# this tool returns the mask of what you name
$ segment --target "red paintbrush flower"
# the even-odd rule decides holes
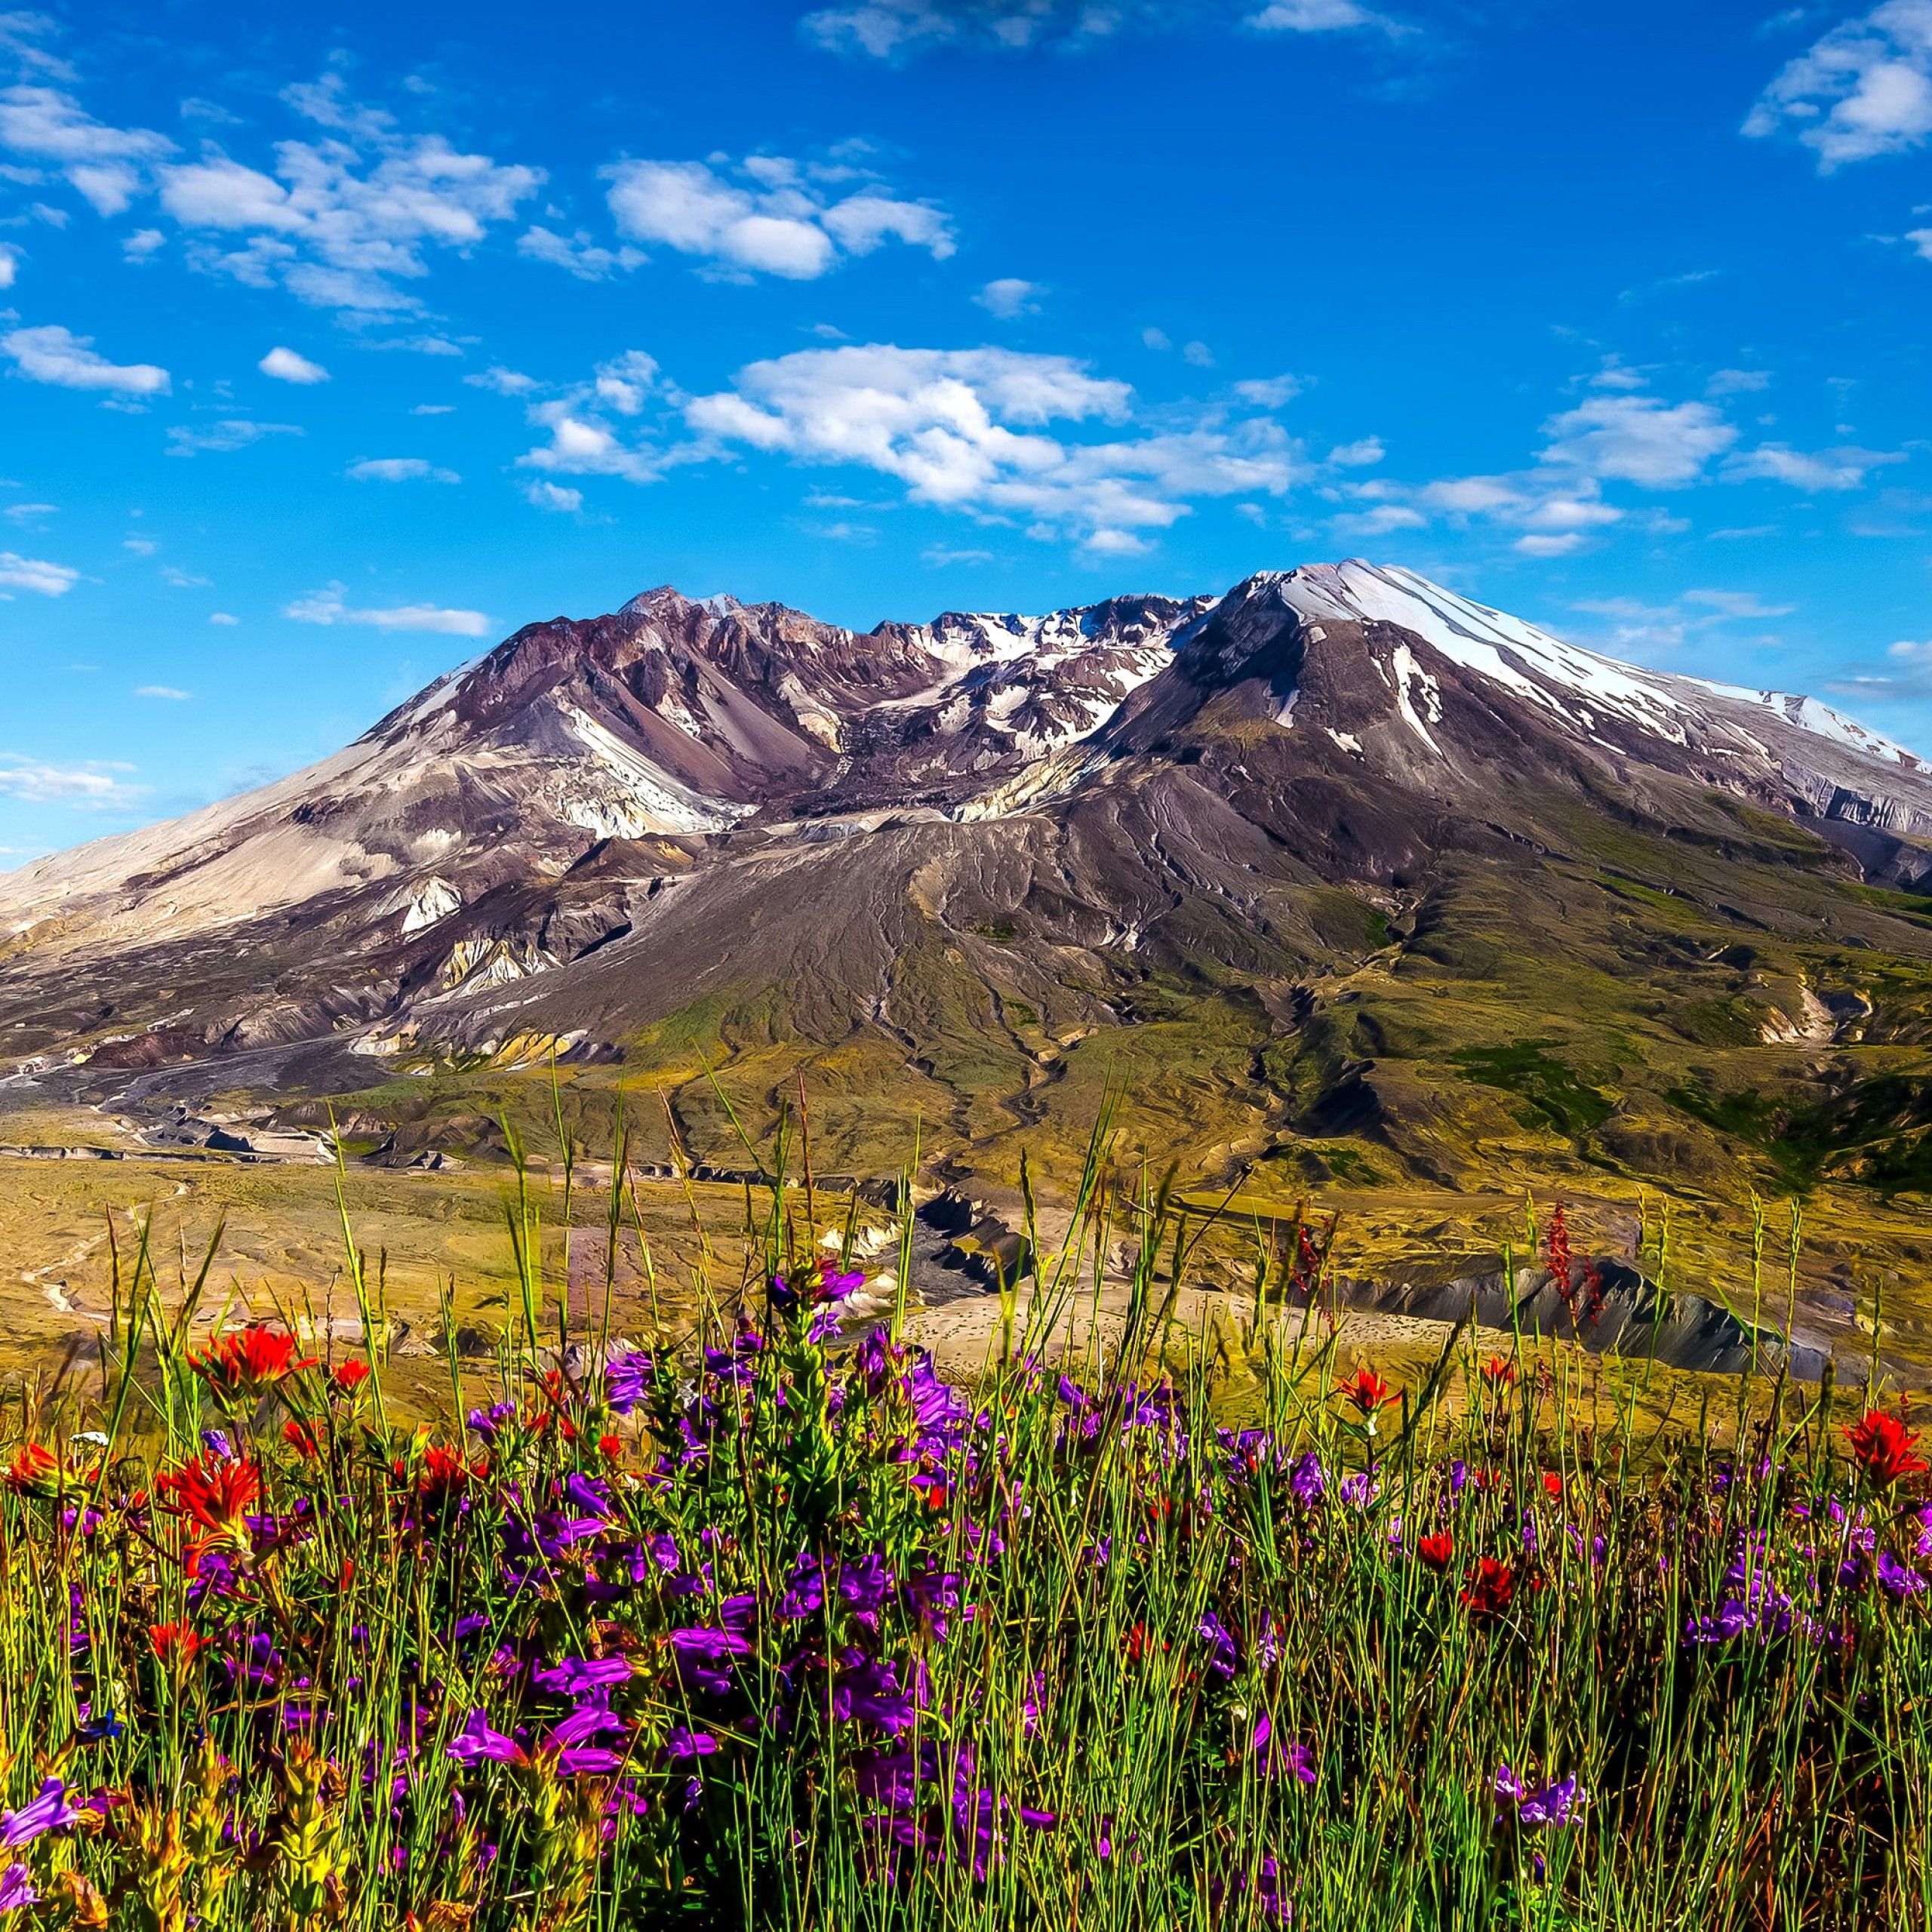
[[[155,1657],[165,1665],[182,1667],[192,1663],[203,1644],[203,1639],[186,1625],[169,1622],[152,1626],[149,1632]]]
[[[1453,1559],[1454,1549],[1453,1537],[1450,1532],[1444,1531],[1420,1538],[1417,1545],[1417,1554],[1419,1559],[1426,1567],[1439,1574],[1447,1571]]]
[[[297,1371],[318,1365],[314,1358],[296,1359],[297,1340],[287,1331],[257,1324],[222,1334],[205,1352],[189,1356],[189,1365],[219,1396],[245,1398],[255,1395]]]
[[[436,1501],[462,1494],[472,1479],[488,1475],[488,1458],[479,1458],[473,1463],[466,1462],[458,1452],[432,1442],[424,1447],[421,1465],[415,1475],[414,1486],[418,1496]],[[398,1478],[408,1478],[408,1466],[400,1460],[392,1466]]]
[[[1483,1558],[1466,1573],[1466,1583],[1459,1593],[1460,1601],[1474,1618],[1499,1619],[1507,1613],[1512,1600],[1515,1583],[1515,1575],[1507,1564],[1494,1558]]]
[[[1353,1404],[1366,1417],[1396,1400],[1398,1392],[1372,1371],[1364,1367],[1358,1368],[1353,1377],[1337,1381],[1337,1392]]]
[[[1480,1371],[1484,1380],[1493,1386],[1510,1386],[1518,1380],[1519,1371],[1515,1361],[1498,1355],[1488,1358],[1481,1364]]]
[[[357,1359],[350,1359],[340,1363],[331,1372],[331,1379],[337,1391],[352,1394],[369,1377],[371,1371],[367,1362]]]
[[[205,1453],[177,1469],[158,1474],[155,1484],[168,1513],[183,1516],[217,1534],[238,1534],[245,1528],[245,1518],[261,1495],[260,1471],[251,1463]]]
[[[1564,1493],[1564,1480],[1560,1473],[1554,1471],[1544,1471],[1541,1476],[1542,1486],[1547,1494],[1554,1499],[1561,1499]]]
[[[318,1459],[321,1454],[320,1445],[312,1429],[306,1424],[292,1419],[285,1423],[281,1432],[283,1439],[303,1461],[312,1461]]]
[[[57,1457],[38,1443],[29,1441],[17,1451],[4,1472],[0,1472],[0,1484],[19,1494],[41,1488],[58,1468]]]
[[[1918,1438],[1899,1420],[1875,1410],[1868,1411],[1858,1424],[1845,1430],[1855,1460],[1875,1487],[1886,1487],[1905,1476],[1926,1471],[1927,1462],[1912,1453]]]

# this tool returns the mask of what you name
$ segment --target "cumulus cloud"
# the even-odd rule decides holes
[[[260,372],[274,379],[297,385],[312,385],[330,380],[330,373],[325,367],[286,347],[278,346],[272,348],[257,365]]]
[[[1594,397],[1550,419],[1544,426],[1550,441],[1543,454],[1543,462],[1567,466],[1598,480],[1621,480],[1654,489],[1678,486],[1696,481],[1711,459],[1727,450],[1737,439],[1737,431],[1715,407],[1703,401],[1669,404],[1648,395],[1622,392]]]
[[[542,226],[533,226],[519,238],[517,246],[521,254],[561,268],[583,281],[603,281],[643,265],[648,258],[640,250],[626,245],[614,250],[598,245],[586,230],[578,230],[568,238]]]
[[[202,453],[228,453],[245,448],[269,437],[279,435],[302,435],[306,433],[299,426],[257,422],[245,419],[224,419],[202,429],[182,425],[172,426],[168,432],[169,456],[189,457]]]
[[[973,299],[980,306],[1003,320],[1038,313],[1040,285],[1021,278],[1009,277],[994,279],[983,285]]]
[[[56,168],[103,217],[124,212],[143,186],[145,168],[174,151],[174,143],[151,130],[116,128],[96,120],[69,94],[45,86],[18,85],[0,90],[0,147]]]
[[[128,784],[123,776],[135,768],[115,761],[88,761],[78,765],[57,766],[17,752],[0,750],[0,795],[29,803],[61,804],[90,809],[109,808],[131,804],[141,795],[144,788]]]
[[[196,162],[165,165],[155,170],[162,208],[194,236],[189,257],[195,266],[261,288],[278,284],[309,305],[371,313],[419,309],[420,300],[401,285],[427,275],[429,249],[468,250],[484,241],[492,223],[508,221],[545,178],[542,171],[459,150],[439,134],[405,134],[388,114],[350,102],[337,75],[285,90],[282,98],[300,115],[329,131],[328,139],[278,143],[272,173],[246,165],[211,143]]]
[[[563,474],[605,474],[641,484],[657,481],[666,460],[661,451],[611,423],[611,417],[638,417],[659,387],[660,371],[653,357],[632,349],[597,366],[592,380],[531,401],[527,420],[547,432],[549,441],[534,448],[518,460],[520,466]],[[481,384],[512,396],[541,389],[534,380],[506,371],[491,371]],[[561,507],[546,498],[543,507]]]
[[[371,627],[385,631],[412,632],[474,637],[486,635],[490,625],[485,614],[474,611],[417,605],[382,608],[355,608],[347,605],[346,586],[334,582],[324,589],[285,606],[284,616],[295,621],[327,626],[346,625]]]
[[[1300,450],[1272,420],[1213,413],[1164,420],[1133,434],[1091,438],[1095,426],[1127,425],[1134,416],[1134,394],[1127,383],[1096,376],[1072,358],[986,348],[942,351],[878,344],[802,351],[743,368],[730,389],[690,400],[684,413],[691,428],[721,451],[746,446],[816,465],[854,465],[895,478],[912,501],[991,518],[1026,518],[1040,535],[1069,534],[1098,550],[1124,552],[1144,531],[1165,528],[1189,512],[1191,500],[1245,494],[1283,494],[1307,469]]]
[[[535,480],[525,486],[525,494],[527,500],[535,507],[548,511],[574,514],[582,510],[583,492],[574,488],[562,486],[546,480]]]
[[[76,336],[64,327],[45,325],[14,330],[0,339],[0,351],[12,359],[20,374],[32,381],[79,389],[141,395],[168,393],[171,380],[166,369],[146,364],[115,365],[93,349],[93,337]]]
[[[1287,374],[1268,378],[1247,379],[1235,382],[1232,386],[1233,393],[1239,398],[1263,409],[1279,408],[1301,393],[1304,386],[1300,378]]]
[[[0,551],[0,587],[28,591],[49,597],[64,595],[79,581],[80,572],[69,567],[43,560],[29,558],[10,551]]]
[[[1845,165],[1917,149],[1932,134],[1932,0],[1887,0],[1866,14],[1838,26],[1786,65],[1760,97],[1743,125],[1744,134],[1758,139],[1787,131],[1814,152],[1821,173]]]
[[[0,291],[12,288],[17,275],[17,257],[12,249],[0,245]]]
[[[889,240],[924,248],[937,260],[955,251],[951,229],[943,212],[928,204],[897,198],[873,183],[845,193],[854,172],[848,165],[822,169],[778,157],[753,155],[728,173],[707,162],[630,159],[605,168],[608,203],[620,232],[634,242],[663,246],[700,260],[710,272],[742,278],[759,273],[799,280],[817,278],[847,258],[869,254]]]
[[[365,460],[351,465],[344,473],[349,479],[360,481],[398,481],[424,480],[454,485],[462,481],[458,472],[431,464],[427,460],[418,457],[393,457]]]

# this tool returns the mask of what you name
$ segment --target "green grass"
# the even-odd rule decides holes
[[[1823,1390],[1706,1384],[1699,1412],[1661,1417],[1530,1346],[1484,1364],[1460,1328],[1398,1390],[1359,1381],[1321,1281],[1267,1243],[1202,1333],[1175,1325],[1205,1225],[1128,1168],[1103,1114],[1063,1237],[1040,1238],[979,1374],[950,1389],[895,1330],[891,1280],[869,1283],[884,1312],[828,1342],[848,1265],[840,1204],[777,1186],[747,1226],[747,1269],[699,1269],[694,1320],[658,1313],[620,1343],[608,1297],[561,1296],[542,1223],[571,1224],[571,1186],[514,1177],[509,1315],[495,1362],[475,1374],[448,1348],[442,1420],[406,1420],[380,1342],[310,1362],[272,1327],[212,1342],[198,1324],[211,1269],[163,1290],[145,1241],[128,1249],[96,1367],[72,1363],[23,1393],[0,1454],[2,1890],[24,1926],[617,1932],[619,1927],[1916,1927],[1932,1912],[1927,1764],[1932,1666],[1924,1478],[1850,1464],[1839,1426],[1858,1407]],[[344,1287],[372,1338],[384,1333],[381,1270],[352,1244]],[[588,1241],[572,1278],[610,1280],[635,1198],[613,1189],[607,1260]],[[1106,1332],[1079,1315],[1103,1287],[1121,1312]],[[1217,1428],[1237,1384],[1251,1428]]]

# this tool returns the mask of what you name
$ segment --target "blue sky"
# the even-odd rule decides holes
[[[1931,0],[1888,0],[1873,10],[1546,0],[844,0],[566,10],[555,26],[489,0],[311,10],[180,0],[0,15],[0,865],[190,807],[328,752],[429,678],[533,618],[600,612],[657,583],[781,600],[855,626],[958,608],[1038,610],[1128,589],[1220,589],[1254,570],[1356,554],[1408,565],[1581,641],[1669,669],[1817,692],[1932,753]]]

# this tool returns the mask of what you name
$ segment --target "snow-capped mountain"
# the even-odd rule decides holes
[[[0,880],[0,1035],[20,1060],[78,1053],[94,1066],[160,1066],[319,1041],[355,1055],[500,1052],[531,1038],[617,1054],[634,1031],[700,1000],[775,998],[817,1038],[878,1026],[918,1051],[930,1020],[903,994],[906,961],[931,947],[1023,1010],[1066,1007],[1066,990],[1206,944],[1229,963],[1254,946],[1317,971],[1338,943],[1313,907],[1339,888],[1383,910],[1417,904],[1447,863],[1522,867],[1574,845],[1592,815],[1664,838],[1738,842],[1737,810],[1771,815],[1844,878],[1909,884],[1932,872],[1932,771],[1914,755],[1814,700],[1621,665],[1400,570],[1354,561],[1256,575],[1217,598],[1126,596],[1041,617],[967,613],[854,633],[779,605],[649,591],[608,617],[534,623],[392,712],[352,746],[303,772],[183,818],[48,858]]]

